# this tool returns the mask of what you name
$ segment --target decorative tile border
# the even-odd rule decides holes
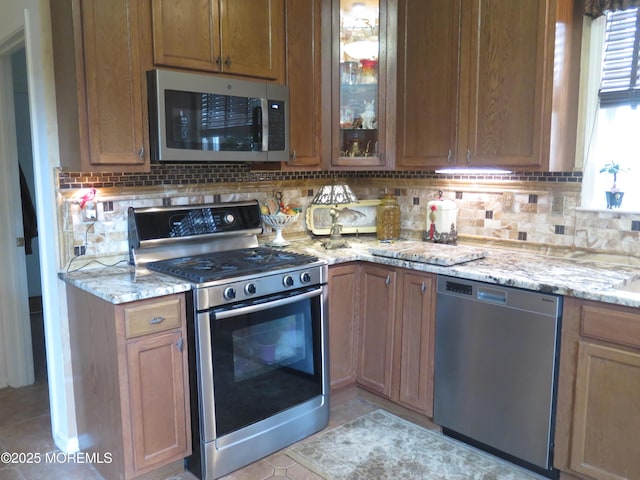
[[[152,164],[150,173],[134,173],[112,172],[107,173],[85,172],[59,172],[59,189],[138,187],[170,185],[184,185],[230,183],[254,183],[266,181],[311,180],[330,179],[336,175],[349,178],[404,179],[426,179],[478,181],[502,181],[572,183],[582,183],[582,172],[531,172],[527,171],[504,174],[439,174],[434,171],[288,171],[252,170],[250,164]]]

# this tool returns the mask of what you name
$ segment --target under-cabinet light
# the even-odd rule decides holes
[[[436,173],[443,174],[454,174],[471,175],[475,175],[479,174],[481,175],[504,174],[509,174],[513,172],[510,170],[506,170],[486,168],[478,168],[474,169],[466,168],[446,168],[444,169],[439,169],[435,170]]]

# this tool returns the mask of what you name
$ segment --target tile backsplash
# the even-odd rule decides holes
[[[308,233],[303,215],[318,188],[334,179],[348,183],[360,200],[380,198],[384,192],[395,193],[401,208],[402,236],[409,238],[420,238],[427,225],[427,202],[442,193],[443,197],[454,201],[459,209],[457,225],[461,241],[497,241],[519,246],[557,247],[627,255],[640,255],[640,215],[614,211],[598,212],[579,210],[581,174],[564,172],[549,174],[532,172],[498,175],[439,175],[434,172],[333,172],[253,171],[245,164],[212,167],[197,165],[171,165],[153,166],[150,174],[109,174],[59,173],[59,211],[62,265],[67,265],[73,259],[75,246],[86,245],[86,259],[124,259],[128,256],[127,210],[130,206],[139,207],[192,204],[253,199],[264,200],[278,191],[282,192],[287,202],[302,207],[303,213],[298,221],[285,230],[285,237]],[[84,220],[76,197],[87,188],[98,188],[97,222]],[[273,234],[267,227],[264,235]]]

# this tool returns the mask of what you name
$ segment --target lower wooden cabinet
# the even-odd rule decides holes
[[[105,478],[132,479],[175,464],[176,469],[182,469],[182,459],[191,454],[191,442],[186,339],[185,300],[183,294],[173,295],[119,305],[114,305],[69,285],[67,290],[71,343],[74,347],[71,352],[78,433],[81,450],[102,455],[110,453],[113,461],[93,464]]]
[[[430,417],[433,415],[433,379],[435,312],[435,275],[369,263],[350,263],[329,267],[329,303],[331,382],[333,387],[348,385],[356,381],[362,387],[403,406]]]
[[[403,405],[433,418],[433,390],[435,338],[435,275],[402,270],[398,282],[398,306],[396,318],[396,335],[393,377],[394,391],[398,398],[391,398]]]
[[[358,310],[359,301],[360,267],[359,263],[347,263],[329,267],[328,283],[330,287],[328,313],[329,320],[330,370],[330,381],[332,389],[355,383],[356,378],[356,369],[358,358],[357,340],[359,315]]]
[[[392,357],[394,336],[396,297],[396,272],[393,268],[366,263],[362,265],[360,292],[361,296],[359,344],[359,358],[357,378],[357,382],[368,389],[386,398],[391,398],[392,389],[391,380],[393,361]]]
[[[640,479],[640,443],[637,436],[640,431],[640,312],[636,309],[566,297],[564,306],[556,436],[556,447],[555,466],[581,478],[602,480]]]

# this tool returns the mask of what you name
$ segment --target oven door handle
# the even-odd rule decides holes
[[[298,301],[315,297],[323,293],[323,288],[322,286],[317,289],[311,291],[277,300],[265,302],[260,304],[227,310],[221,311],[216,311],[214,315],[216,320],[221,320],[247,314],[258,312],[267,309],[281,306],[297,302]]]

